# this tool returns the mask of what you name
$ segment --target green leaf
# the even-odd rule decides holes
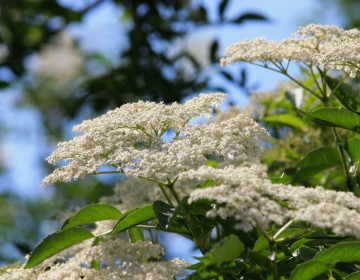
[[[153,208],[155,212],[157,219],[158,219],[160,228],[164,231],[178,233],[190,238],[191,238],[192,235],[186,224],[184,219],[178,216],[174,215],[175,209],[175,208],[166,203],[162,201],[155,201],[153,204]]]
[[[107,220],[118,220],[121,216],[121,212],[116,208],[110,205],[106,204],[92,204],[86,206],[78,211],[75,215],[65,221],[61,228],[61,230],[69,229],[70,228],[81,225],[93,223],[98,221]]]
[[[212,44],[211,43],[210,51],[209,56],[210,54],[210,61],[214,62],[218,60],[217,56],[217,52],[219,47],[219,44],[217,40],[214,40]]]
[[[294,269],[290,279],[293,280],[310,280],[319,275],[325,272],[332,267],[332,265],[318,260],[311,260],[304,263],[297,265],[295,269]]]
[[[301,129],[305,126],[305,123],[298,117],[292,114],[276,114],[278,115],[273,115],[265,117],[262,120],[266,122],[271,123],[289,126],[296,128]]]
[[[317,253],[314,259],[324,262],[335,264],[338,262],[360,262],[360,241],[354,241],[352,242],[346,242],[338,243],[329,248]]]
[[[296,237],[305,232],[306,232],[306,230],[302,228],[287,228],[276,238],[276,242],[280,242]],[[260,252],[264,250],[269,248],[269,244],[266,238],[262,235],[256,240],[253,250],[255,252]],[[276,231],[272,231],[271,234],[271,235],[275,234]]]
[[[294,176],[294,181],[303,180],[313,176],[322,171],[341,164],[341,160],[337,150],[333,148],[329,147],[321,147],[309,152],[304,158],[297,163],[296,167],[299,168]]]
[[[348,109],[354,112],[360,113],[360,92],[351,86],[351,85],[341,82],[341,80],[326,76],[326,80],[327,84],[332,91],[333,89],[333,92],[336,97],[341,103],[343,105]],[[341,83],[340,85],[338,84]]]
[[[296,164],[296,167],[300,168],[305,167],[311,167],[326,166],[326,168],[341,164],[341,160],[338,152],[336,149],[329,147],[321,147],[309,152],[305,157]]]
[[[303,238],[301,239],[300,239],[291,244],[291,246],[289,248],[290,251],[293,252],[294,252],[300,247],[306,243],[312,240],[310,239]]]
[[[156,218],[156,217],[152,204],[148,205],[137,207],[128,211],[122,215],[119,219],[119,220],[111,232],[111,234],[116,234],[120,232],[128,229],[137,225],[148,221]]]
[[[267,239],[262,235],[256,240],[256,241],[254,245],[253,251],[257,253],[258,253],[264,250],[269,248],[269,243]]]
[[[241,256],[241,255],[245,250],[245,249],[244,245],[236,235],[231,235],[226,237],[221,241],[215,245],[211,251],[205,254],[203,258],[201,258],[201,263],[202,261],[205,265],[209,265],[224,262],[230,261]]]
[[[25,266],[25,268],[32,268],[46,259],[63,250],[71,246],[79,243],[87,239],[93,238],[95,236],[88,231],[82,228],[72,228],[62,231],[58,231],[45,237],[35,248]]]
[[[250,13],[245,13],[232,20],[231,21],[238,24],[242,23],[247,20],[255,20],[268,21],[268,19],[264,16],[256,13],[252,13],[248,12]]]
[[[360,272],[355,272],[351,274],[344,278],[346,279],[343,280],[360,280]]]
[[[298,111],[309,118],[316,123],[326,126],[334,127],[338,127],[353,131],[359,133],[360,133],[360,116],[353,112],[345,109],[337,108],[324,108],[311,112],[306,112],[296,109]]]
[[[230,0],[222,0],[219,6],[219,13],[220,19],[223,19],[224,17],[224,13],[228,5],[229,1]]]
[[[354,165],[355,164],[359,162],[360,162],[360,139],[356,137],[352,137],[354,138],[347,139],[345,143],[345,148],[349,155]]]

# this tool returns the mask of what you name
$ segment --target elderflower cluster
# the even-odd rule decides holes
[[[141,101],[134,103],[126,104],[99,117],[92,120],[88,120],[74,127],[74,131],[82,134],[69,141],[60,143],[54,153],[47,160],[53,164],[63,161],[70,161],[67,165],[61,166],[43,180],[43,185],[48,185],[60,181],[68,181],[97,173],[101,166],[111,167],[116,172],[123,173],[130,176],[159,180],[173,180],[180,172],[201,166],[213,155],[229,163],[235,162],[250,161],[259,156],[261,149],[259,143],[264,140],[267,135],[267,131],[250,118],[240,115],[224,121],[201,124],[191,124],[192,120],[205,115],[209,116],[213,110],[213,104],[217,105],[227,96],[222,93],[202,94],[186,102],[182,105],[177,103],[169,104]],[[169,133],[174,135],[170,139],[165,137]]]
[[[176,275],[184,274],[182,270],[189,264],[184,261],[178,259],[174,259],[169,261],[162,261],[160,257],[164,254],[163,248],[148,241],[144,242],[130,243],[118,238],[109,238],[97,245],[92,246],[85,242],[66,250],[59,254],[46,260],[41,264],[32,269],[16,268],[10,268],[0,275],[0,280],[13,279],[31,280],[35,279],[42,280],[51,280],[66,279],[71,280],[75,279],[102,280],[115,279],[148,280],[154,279],[164,280],[171,279]],[[97,269],[91,267],[95,262],[99,265]]]
[[[356,29],[344,30],[338,27],[326,25],[311,24],[304,27],[300,27],[291,37],[280,42],[258,38],[251,40],[245,40],[234,44],[228,47],[225,51],[225,57],[221,59],[221,65],[225,66],[238,61],[261,62],[265,65],[269,63],[275,64],[292,60],[304,63],[308,65],[322,67],[326,69],[334,69],[343,71],[351,77],[355,77],[360,70],[360,30]]]
[[[224,220],[231,218],[236,220],[235,228],[248,232],[259,226],[266,230],[272,224],[280,226],[290,220],[306,222],[317,228],[332,230],[335,234],[342,236],[351,235],[360,238],[360,200],[352,193],[327,190],[321,187],[309,188],[288,185],[274,184],[267,178],[262,167],[257,165],[248,167],[239,167],[229,166],[225,168],[202,167],[182,174],[179,180],[191,180],[198,185],[207,180],[211,180],[215,186],[193,190],[187,202],[192,203],[198,200],[206,199],[214,202],[214,207],[206,213],[208,217],[219,217]]]
[[[50,44],[40,51],[39,56],[35,59],[32,71],[39,77],[50,78],[59,85],[65,84],[77,77],[83,65],[83,58],[80,53],[76,50],[73,38],[65,33],[61,33],[57,40]]]

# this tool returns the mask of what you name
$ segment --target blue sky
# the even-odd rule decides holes
[[[14,109],[15,94],[20,94],[17,88],[7,92],[2,93],[2,102],[0,102],[0,120],[4,122],[11,132],[1,142],[4,151],[6,160],[11,171],[4,180],[0,181],[0,192],[6,189],[30,198],[49,194],[47,190],[40,189],[40,182],[44,175],[40,168],[45,155],[39,153],[38,147],[44,146],[43,131],[38,124],[40,120],[39,116],[34,110]],[[294,1],[272,0],[244,1],[233,0],[227,10],[227,16],[237,15],[242,12],[257,12],[270,18],[270,22],[257,22],[251,21],[237,28],[228,26],[213,30],[205,29],[192,35],[191,40],[198,41],[207,36],[213,36],[221,39],[221,51],[230,44],[241,40],[262,36],[272,39],[280,40],[287,37],[300,26],[313,22],[325,24],[341,24],[341,20],[336,17],[336,11],[328,10],[320,10],[315,1],[310,0]],[[126,26],[121,26],[118,21],[122,12],[114,8],[110,1],[106,1],[90,14],[81,25],[75,25],[70,28],[70,32],[80,40],[81,47],[87,51],[98,51],[103,53],[111,59],[115,57],[126,44],[122,35]],[[274,87],[281,77],[268,71],[255,67],[247,66],[250,84],[257,84],[261,90],[270,89]],[[232,93],[232,99],[240,105],[246,102],[245,98],[240,94]],[[207,1],[212,15],[215,11],[215,4],[220,1]],[[85,3],[81,1],[62,0],[70,5],[76,3]],[[199,0],[195,2],[205,2]]]

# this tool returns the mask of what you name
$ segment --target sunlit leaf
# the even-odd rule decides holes
[[[326,166],[333,166],[339,164],[341,164],[341,160],[337,150],[331,147],[321,147],[309,152],[305,157],[296,164],[296,167],[300,168],[303,167]]]
[[[290,279],[293,280],[309,280],[313,279],[317,276],[325,272],[332,267],[332,265],[318,260],[311,260],[304,263],[297,265],[295,269],[293,271]]]
[[[156,217],[152,204],[148,205],[137,207],[128,211],[122,215],[117,223],[111,232],[111,234],[115,234],[140,224],[156,218]]]
[[[322,251],[318,253],[315,257],[316,260],[319,260],[325,262],[334,264],[338,262],[360,262],[360,241],[356,241],[352,242],[348,242],[338,243],[329,248]]]
[[[353,163],[355,164],[359,162],[360,162],[360,138],[354,137],[353,138],[347,139],[345,143],[345,148],[349,155]]]
[[[226,237],[221,241],[213,247],[213,249],[202,257],[201,260],[205,265],[209,265],[221,262],[225,262],[230,261],[241,256],[241,255],[245,250],[244,244],[242,243],[238,237],[234,235],[231,235]]]
[[[106,204],[92,204],[86,206],[78,211],[75,215],[65,221],[61,229],[68,229],[72,227],[93,223],[98,221],[107,220],[118,220],[121,216],[121,212],[116,208],[110,205]]]
[[[25,268],[31,268],[35,266],[53,255],[71,246],[79,243],[87,239],[93,238],[94,236],[92,233],[82,228],[69,228],[71,229],[56,232],[45,237],[35,248],[25,266]]]
[[[296,109],[298,111],[309,118],[316,123],[326,126],[334,127],[338,127],[350,130],[355,132],[360,133],[360,116],[353,112],[345,109],[337,108],[324,108],[311,112],[306,112]]]
[[[298,117],[294,115],[290,114],[276,114],[278,115],[273,115],[264,117],[262,120],[269,123],[284,125],[296,128],[301,129],[305,126],[305,123]]]
[[[355,272],[351,274],[344,278],[344,280],[360,280],[360,272]]]

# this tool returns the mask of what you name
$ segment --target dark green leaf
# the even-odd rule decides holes
[[[238,24],[242,23],[247,20],[256,20],[265,21],[269,20],[264,16],[256,13],[245,13],[232,20],[231,21]]]
[[[250,250],[247,254],[248,257],[251,262],[256,264],[263,268],[265,270],[271,271],[272,266],[270,261],[267,254],[265,257],[262,253],[258,253],[251,251]]]
[[[306,112],[296,109],[298,111],[304,115],[308,117],[313,121],[321,125],[333,127],[339,127],[350,130],[355,132],[360,133],[360,116],[353,112],[345,109],[337,108],[323,108],[313,112]]]
[[[318,252],[319,251],[311,247],[304,245],[303,245],[299,247],[299,252],[298,256],[304,261],[308,261],[313,259],[314,257]]]
[[[276,114],[278,115],[273,115],[265,117],[262,120],[266,122],[271,123],[277,124],[284,125],[296,128],[301,129],[305,126],[305,123],[298,117],[294,115],[290,114]]]
[[[329,166],[334,166],[342,163],[337,150],[333,148],[329,147],[320,147],[310,152],[301,160],[297,163],[296,167],[300,168],[303,167],[311,167],[324,166],[322,165]]]
[[[226,237],[221,241],[215,245],[211,251],[205,254],[203,258],[201,258],[201,263],[202,261],[205,265],[209,265],[233,260],[241,256],[245,249],[244,245],[237,236],[233,235],[231,235]]]
[[[234,80],[232,76],[232,75],[227,72],[223,71],[218,72],[223,75],[228,81],[233,82]]]
[[[63,231],[59,231],[49,235],[42,240],[39,245],[36,246],[25,266],[25,268],[32,268],[46,259],[59,252],[71,246],[79,243],[87,239],[95,237],[94,235],[88,231],[84,229],[80,228],[72,228]]]
[[[314,259],[324,262],[335,264],[338,262],[360,262],[360,241],[355,241],[353,242],[346,242],[338,243],[329,248],[322,251],[317,254],[316,255]]]
[[[219,44],[217,40],[214,40],[212,44],[211,43],[210,52],[210,61],[214,62],[218,61],[217,53],[219,46]]]
[[[219,15],[222,20],[224,17],[224,13],[228,5],[229,1],[230,0],[222,0],[219,6]]]
[[[360,162],[360,139],[356,137],[352,137],[354,138],[347,139],[345,143],[345,148],[349,155],[353,163],[355,164],[359,162]]]
[[[351,274],[344,278],[346,279],[343,280],[360,280],[360,272],[355,272]]]
[[[205,21],[206,23],[207,19],[207,11],[205,7],[204,6],[200,6],[198,10],[199,15],[198,19],[201,23],[201,21]]]
[[[276,239],[277,242],[281,242],[285,240],[293,238],[305,232],[305,229],[301,228],[288,228],[284,230]],[[261,235],[257,240],[255,243],[253,250],[255,252],[261,252],[261,251],[269,248],[269,244],[267,240],[265,239],[263,235]],[[274,235],[276,231],[274,231],[270,234]]]
[[[98,221],[107,220],[118,220],[121,216],[121,212],[116,208],[110,205],[106,204],[92,204],[86,206],[78,211],[75,215],[65,221],[61,228],[62,230],[81,225],[93,223]]]
[[[337,150],[333,148],[329,147],[321,147],[310,152],[301,160],[297,163],[296,167],[299,168],[296,173],[294,177],[294,181],[303,180],[309,178],[322,171],[333,167],[337,165],[341,165],[341,160]]]
[[[258,253],[264,250],[269,248],[269,243],[267,239],[262,235],[256,240],[256,241],[254,245],[253,251],[257,253]]]
[[[341,80],[326,76],[326,80],[327,84],[332,91],[333,89],[333,92],[336,97],[341,103],[343,105],[348,109],[354,112],[360,113],[360,94],[359,90],[354,89],[351,85],[341,82]],[[341,83],[340,85],[338,84]]]
[[[226,280],[239,279],[238,275],[239,271],[243,270],[246,268],[244,264],[240,262],[236,261],[231,261],[229,262],[224,262],[211,265],[207,266],[198,266],[194,265],[192,266],[196,271],[187,277],[186,280],[206,280],[221,279]]]
[[[297,265],[293,272],[291,276],[291,280],[309,280],[313,279],[317,276],[325,272],[332,267],[332,265],[318,260],[311,260],[304,263]]]
[[[310,239],[309,239],[304,238],[300,239],[291,244],[291,246],[289,248],[290,251],[293,252],[299,248],[299,247],[308,242],[312,240]]]
[[[247,83],[247,76],[246,71],[245,69],[241,69],[240,72],[240,84],[239,82],[240,87],[245,87]]]
[[[10,83],[5,81],[0,81],[0,89],[6,88],[10,86]]]
[[[191,237],[191,233],[186,225],[186,224],[183,218],[174,216],[175,208],[166,203],[162,201],[156,201],[153,203],[153,207],[157,218],[158,219],[161,230],[171,232],[178,233],[188,237]]]
[[[137,207],[128,211],[122,215],[117,223],[111,232],[111,234],[115,234],[133,227],[137,225],[148,221],[156,218],[156,217],[152,204],[148,205]]]

